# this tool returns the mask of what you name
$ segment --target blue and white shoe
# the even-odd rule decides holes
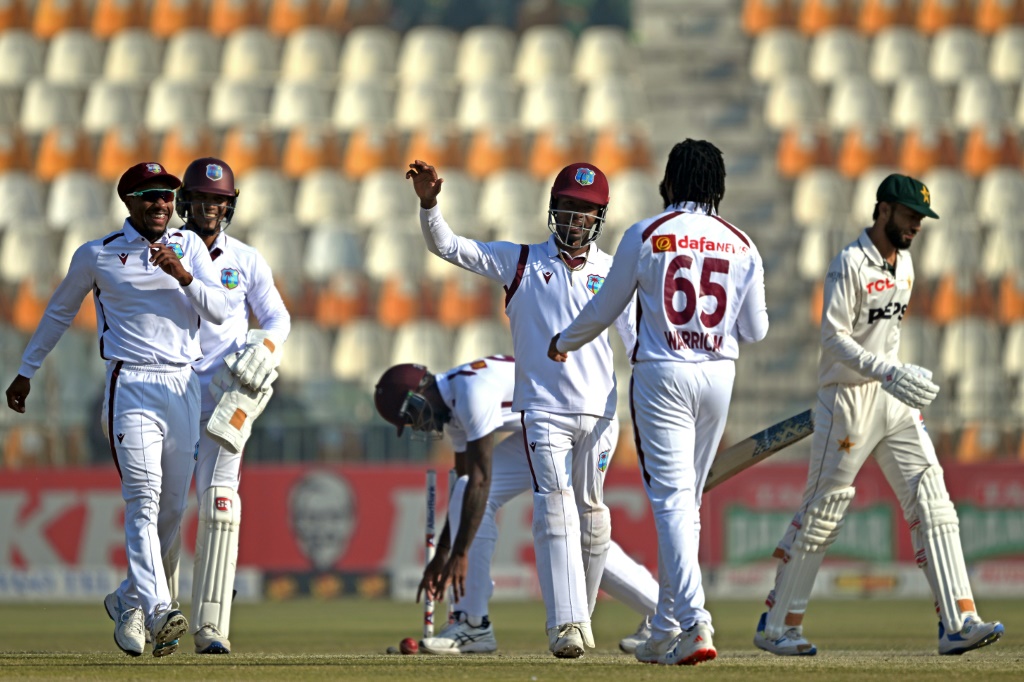
[[[983,622],[976,616],[967,616],[963,627],[959,633],[947,634],[941,621],[939,625],[939,655],[960,655],[996,642],[1004,634],[1004,627],[999,621],[989,622]]]
[[[229,640],[213,624],[205,624],[194,634],[195,650],[195,654],[230,654],[231,644]]]
[[[179,639],[188,632],[188,623],[181,611],[176,609],[171,609],[166,611],[158,612],[155,616],[152,630],[153,644],[153,656],[160,657],[170,655],[176,652],[179,646]]]
[[[131,608],[121,601],[116,591],[107,595],[104,600],[104,607],[109,618],[116,624],[120,623],[122,615]],[[149,631],[145,631],[145,643],[151,643],[152,639]]]
[[[812,656],[817,654],[816,646],[810,643],[802,634],[802,626],[796,626],[789,628],[779,639],[771,639],[766,636],[765,632],[767,616],[767,612],[761,615],[753,642],[755,646],[767,652],[782,656]]]

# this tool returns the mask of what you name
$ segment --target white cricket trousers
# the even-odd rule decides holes
[[[705,600],[698,558],[702,490],[724,431],[735,374],[734,362],[729,359],[696,363],[640,361],[634,366],[630,389],[630,401],[638,457],[655,522],[659,546],[659,578],[661,587],[657,612],[652,622],[653,637],[663,639],[700,622],[711,624],[711,616],[704,606]]]
[[[199,443],[198,454],[195,467],[195,478],[197,499],[201,501],[206,490],[213,486],[230,488],[237,493],[240,479],[240,469],[243,453],[234,453],[220,446],[209,434],[206,429],[211,413],[203,416],[200,421],[199,430]]]
[[[106,389],[102,418],[111,447],[112,456],[120,474],[125,507],[125,528],[128,576],[116,591],[125,604],[143,609],[147,628],[152,628],[154,614],[170,607],[171,600],[162,560],[162,550],[171,546],[179,534],[198,448],[200,400],[199,380],[192,368],[163,365],[131,365],[118,361],[108,363]]]
[[[512,433],[495,447],[492,456],[491,484],[485,512],[469,550],[465,595],[455,602],[455,609],[476,620],[489,614],[489,601],[493,594],[494,584],[491,578],[491,567],[498,535],[496,514],[508,501],[532,489],[532,478],[524,454],[521,434]],[[605,569],[600,586],[610,595],[644,616],[654,615],[658,597],[658,585],[648,570],[628,556],[613,540],[609,548]],[[453,541],[459,530],[463,493],[468,477],[460,477],[453,492],[448,513],[449,531]],[[612,432],[608,435],[613,444],[617,442],[618,420],[612,420]]]
[[[611,419],[581,414],[563,415],[534,410],[522,411],[524,447],[531,475],[534,494],[533,532],[538,579],[545,604],[547,629],[570,623],[588,623],[603,572],[610,539],[610,515],[603,501],[604,470],[615,446]]]
[[[909,407],[884,391],[878,381],[857,385],[833,385],[819,389],[807,482],[802,502],[778,547],[788,554],[803,516],[809,508],[827,495],[850,486],[867,458],[872,453],[901,505],[906,521],[911,522],[917,518],[917,486],[925,470],[938,464],[934,446],[926,431],[920,411]]]

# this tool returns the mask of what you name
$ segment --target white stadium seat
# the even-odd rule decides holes
[[[307,242],[303,264],[304,278],[314,282],[324,282],[336,273],[362,270],[364,259],[363,254],[362,235],[348,223],[337,219],[318,223],[311,231]]]
[[[510,330],[500,321],[488,319],[481,319],[465,323],[456,329],[452,361],[453,365],[463,364],[490,355],[512,355],[512,340]]]
[[[138,126],[143,122],[145,91],[139,85],[100,80],[93,83],[88,90],[82,117],[82,126],[88,133],[99,134],[110,128],[119,126],[132,127]]]
[[[392,364],[407,363],[421,364],[434,371],[444,371],[452,366],[452,334],[435,322],[424,320],[417,320],[405,324],[398,328],[395,334],[391,358]]]
[[[286,382],[298,382],[321,381],[330,375],[330,362],[331,340],[328,333],[311,322],[300,320],[293,320],[288,342],[284,344],[279,372],[280,378]]]
[[[821,103],[819,91],[806,76],[798,75],[782,76],[771,83],[765,100],[764,119],[769,128],[776,131],[807,124],[817,124],[821,116]]]
[[[410,209],[410,183],[405,179],[403,171],[395,169],[381,169],[368,174],[362,180],[356,193],[355,220],[368,225],[394,223],[397,217],[407,217],[418,225],[415,209]]]
[[[148,86],[161,70],[161,46],[152,33],[142,28],[131,28],[119,32],[110,39],[107,49],[104,70],[104,78],[111,81],[137,84],[143,86]]]
[[[636,57],[625,30],[620,27],[610,26],[591,26],[584,29],[579,36],[573,60],[573,74],[576,79],[584,83],[610,75],[629,75],[636,67]]]
[[[221,44],[216,38],[203,29],[189,28],[176,33],[168,41],[164,58],[163,73],[165,77],[176,81],[209,83],[218,77],[220,60]]]
[[[949,224],[960,223],[955,226],[962,231],[965,226],[963,222],[965,217],[973,217],[974,213],[973,190],[973,184],[961,171],[951,168],[935,168],[924,174],[921,180],[928,187],[933,209],[940,215],[940,220],[930,220],[928,225]]]
[[[350,131],[367,125],[386,124],[391,121],[391,97],[385,85],[378,81],[346,81],[338,88],[331,117],[334,128],[341,131]]]
[[[160,79],[151,84],[146,103],[145,120],[146,127],[153,133],[163,133],[182,125],[205,125],[207,121],[207,103],[205,89],[201,84]]]
[[[537,80],[546,80],[551,77],[560,77],[566,75],[567,65],[571,64],[573,43],[571,34],[566,28],[555,25],[537,25],[526,29],[520,37],[515,62],[515,77],[524,85]]]
[[[408,282],[417,282],[423,272],[424,255],[422,250],[407,247],[401,234],[383,227],[368,232],[365,253],[365,272],[372,281],[381,282],[391,277],[399,277]],[[421,235],[409,235],[408,240],[418,239],[422,241]]]
[[[987,225],[995,225],[1018,220],[1024,211],[1024,175],[1020,170],[1010,167],[1000,167],[992,170],[982,177],[979,183],[976,205],[977,216],[981,222]]]
[[[34,229],[6,230],[0,238],[0,281],[10,284],[20,282],[30,277],[48,279],[55,271],[56,263],[55,242],[52,235],[46,230],[44,225],[36,225]]]
[[[929,73],[936,82],[945,85],[955,84],[965,77],[984,73],[986,69],[985,60],[985,44],[981,36],[971,28],[963,26],[953,26],[941,30],[933,36],[929,58]]]
[[[885,123],[885,109],[883,96],[879,88],[865,75],[854,75],[836,81],[832,86],[827,115],[829,127],[834,131],[846,131],[852,129],[876,129]]]
[[[307,81],[322,82],[336,79],[340,47],[338,38],[334,32],[324,27],[308,26],[299,29],[290,34],[285,41],[281,63],[281,80],[292,81]]]
[[[41,75],[43,71],[45,45],[28,31],[17,29],[8,29],[0,33],[0,64],[4,65],[0,72],[0,85],[22,85],[32,78]]]
[[[1015,85],[1024,80],[1024,26],[1018,25],[1010,25],[1001,29],[993,35],[990,45],[988,71],[993,80],[1001,84],[1010,85]]]
[[[340,219],[347,219],[352,216],[355,203],[356,188],[351,181],[336,171],[326,168],[319,168],[304,175],[299,179],[296,190],[294,216],[301,225],[314,225]]]
[[[405,34],[399,50],[397,66],[397,78],[406,85],[425,80],[437,84],[442,79],[449,77],[454,71],[458,40],[457,34],[450,29],[439,26],[424,26],[413,27]]]
[[[875,167],[867,170],[857,178],[852,197],[850,217],[853,223],[863,227],[870,224],[874,207],[877,202],[877,190],[881,183],[888,175],[899,172],[898,169],[885,167]]]
[[[332,351],[331,368],[334,376],[340,380],[359,382],[366,388],[371,389],[386,369],[390,366],[392,334],[372,320],[363,319],[350,322],[341,329]]]
[[[515,96],[512,86],[503,80],[474,82],[464,85],[458,99],[456,118],[459,128],[466,132],[473,132],[483,129],[505,126],[516,122],[515,107]]]
[[[268,168],[256,168],[235,179],[236,185],[244,199],[239,201],[233,219],[233,224],[247,228],[251,226],[268,227],[275,225],[275,232],[281,232],[282,218],[291,219],[294,196],[293,184],[277,170]]]
[[[269,265],[275,281],[286,291],[294,291],[298,284],[302,282],[303,268],[303,258],[302,241],[294,232],[287,229],[279,229],[279,222],[271,218],[260,222],[257,226],[247,231],[245,241],[259,252]]]
[[[900,331],[899,359],[904,363],[913,364],[928,368],[934,371],[939,371],[939,349],[940,331],[936,324],[930,320],[917,317],[911,314],[905,317],[901,322]]]
[[[949,275],[957,275],[963,273],[973,273],[977,268],[980,252],[977,238],[973,235],[967,236],[954,221],[933,221],[914,239],[923,243],[917,247],[914,258],[915,274],[918,278],[933,280]]]
[[[50,39],[45,66],[46,80],[52,83],[70,85],[85,86],[100,76],[102,68],[103,44],[85,29],[66,29]]]
[[[315,82],[307,81],[278,81],[273,93],[270,110],[270,124],[273,130],[285,132],[293,128],[305,125],[321,125],[330,121],[332,91]]]
[[[225,39],[221,61],[221,77],[233,81],[245,81],[270,84],[277,75],[280,46],[279,41],[262,28],[247,26],[233,32]]]
[[[971,373],[975,368],[1000,365],[1002,359],[1000,353],[1000,335],[998,325],[993,321],[970,317],[966,317],[953,321],[945,327],[941,342],[939,367],[947,377],[964,376]]]
[[[532,132],[574,123],[577,119],[577,87],[572,81],[565,77],[553,76],[548,78],[532,80],[524,86],[519,108],[519,123],[524,130]]]
[[[74,170],[63,173],[54,179],[50,187],[47,209],[47,221],[52,227],[64,228],[81,220],[102,219],[107,215],[106,199],[109,189],[105,183],[88,171]]]
[[[399,44],[399,36],[395,31],[383,26],[358,26],[349,31],[345,37],[339,63],[339,71],[343,82],[388,79],[393,78],[396,67]]]
[[[606,226],[614,226],[621,229],[626,229],[632,224],[644,218],[652,216],[664,210],[664,203],[658,191],[659,180],[646,171],[638,169],[628,169],[618,172],[609,178],[609,203],[606,219]],[[550,186],[547,186],[542,193],[542,203],[550,199]]]
[[[60,126],[77,126],[80,120],[81,96],[72,87],[56,84],[40,79],[33,79],[27,83],[23,90],[20,117],[22,131],[31,134],[41,134],[52,128]]]
[[[953,112],[953,123],[960,131],[967,131],[980,126],[1001,127],[1009,123],[1001,86],[984,75],[976,74],[962,80],[957,87]]]
[[[801,227],[818,229],[837,224],[845,224],[849,214],[850,204],[850,188],[848,182],[833,169],[816,168],[799,175],[794,188],[792,210],[794,221]]]
[[[935,125],[943,125],[948,117],[937,85],[926,75],[920,74],[906,77],[895,82],[890,108],[889,121],[897,131],[905,131]]]
[[[1018,271],[1021,263],[1024,262],[1024,231],[1010,222],[1016,219],[1011,216],[1003,216],[1004,221],[995,225],[988,230],[981,253],[979,265],[979,275],[991,281]]]
[[[443,84],[429,81],[416,81],[404,85],[398,89],[394,120],[396,128],[406,132],[426,127],[433,128],[446,126],[453,120],[455,111],[454,92]]]
[[[537,220],[536,209],[540,200],[540,189],[537,182],[522,171],[508,169],[495,172],[485,178],[482,183],[479,202],[479,218],[485,224],[500,228],[505,225],[525,219],[532,225]]]
[[[504,27],[489,25],[471,27],[464,32],[459,42],[456,64],[456,74],[459,81],[463,84],[495,80],[508,80],[512,72],[516,39],[512,31]]]
[[[33,223],[41,221],[44,217],[43,188],[40,182],[29,174],[17,171],[0,172],[0,229],[17,229],[27,223]]]
[[[811,79],[819,84],[827,85],[866,73],[867,69],[867,47],[864,37],[849,28],[836,27],[825,30],[816,34],[811,43],[808,72]]]
[[[786,27],[774,27],[759,34],[754,40],[751,53],[750,70],[751,79],[758,83],[767,84],[785,76],[807,74],[807,42],[796,30]]]
[[[927,53],[928,45],[926,37],[911,27],[903,26],[891,26],[879,31],[872,42],[869,70],[873,79],[882,86],[894,85],[907,76],[913,74],[927,74]]]
[[[647,113],[644,92],[637,79],[622,75],[615,75],[591,79],[584,92],[580,110],[580,123],[587,131],[600,131],[611,128],[625,128],[643,120]]]
[[[222,129],[241,124],[253,124],[266,122],[268,117],[270,93],[267,87],[258,82],[238,81],[218,81],[211,89],[209,101],[208,120],[213,127]]]

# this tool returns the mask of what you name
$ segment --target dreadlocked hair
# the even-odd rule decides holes
[[[717,210],[725,191],[725,170],[722,152],[713,144],[704,140],[687,139],[676,144],[670,152],[666,167],[665,174],[659,189],[666,208],[671,204],[687,202],[694,202],[709,213]]]

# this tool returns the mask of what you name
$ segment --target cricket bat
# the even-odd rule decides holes
[[[814,427],[812,411],[807,410],[763,430],[717,454],[710,471],[703,489],[705,493],[739,473],[779,451],[803,439],[812,434]]]

